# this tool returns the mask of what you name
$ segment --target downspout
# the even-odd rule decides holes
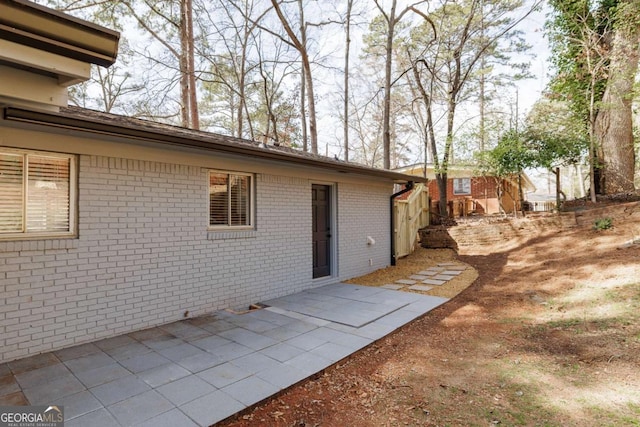
[[[391,253],[391,266],[396,266],[396,258],[395,235],[395,215],[394,202],[397,197],[407,192],[411,191],[414,187],[414,181],[408,181],[405,185],[404,189],[390,196],[390,217]]]

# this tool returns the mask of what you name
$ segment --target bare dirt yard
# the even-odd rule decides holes
[[[464,276],[436,291],[458,296],[442,306],[312,378],[227,422],[225,426],[523,426],[640,426],[640,221],[614,218],[612,229],[597,231],[585,226],[561,230],[549,230],[531,239],[461,248],[460,252],[420,249],[398,265],[352,281],[376,287],[446,260],[456,259],[473,267]]]

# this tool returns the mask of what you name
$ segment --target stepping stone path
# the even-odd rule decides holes
[[[427,291],[433,288],[431,287],[433,286],[419,285],[413,285],[409,287],[409,290],[423,291]]]
[[[456,270],[446,270],[442,272],[441,271],[441,275],[457,276],[458,275],[462,273],[462,271]]]
[[[444,284],[448,280],[446,280],[427,279],[426,279],[421,282],[423,283],[433,285],[437,285],[439,286]]]
[[[433,276],[439,273],[438,272],[438,271],[429,270],[425,270],[418,273],[419,275],[428,276]]]
[[[430,267],[417,273],[412,275],[407,279],[399,279],[393,284],[386,284],[381,287],[388,289],[399,290],[408,286],[407,290],[416,291],[426,291],[430,290],[435,286],[440,286],[445,284],[450,280],[456,277],[466,270],[467,266],[452,262],[443,262],[434,267]]]

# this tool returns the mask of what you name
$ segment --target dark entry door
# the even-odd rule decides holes
[[[330,263],[331,257],[331,206],[330,202],[331,198],[331,187],[326,185],[312,185],[313,234],[312,236],[313,246],[313,278],[325,277],[331,275],[331,267]]]

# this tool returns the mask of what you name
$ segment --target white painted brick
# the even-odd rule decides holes
[[[256,230],[220,232],[207,231],[207,169],[182,165],[82,155],[79,159],[79,238],[30,242],[1,242],[0,249],[1,296],[0,314],[0,362],[178,320],[187,309],[195,315],[229,307],[238,307],[316,286],[311,277],[311,182],[306,178],[256,174]],[[338,278],[343,279],[366,273],[389,264],[389,200],[391,185],[358,184],[338,182],[336,187],[339,209],[337,234],[339,263]],[[367,235],[376,238],[376,246],[366,246]]]

